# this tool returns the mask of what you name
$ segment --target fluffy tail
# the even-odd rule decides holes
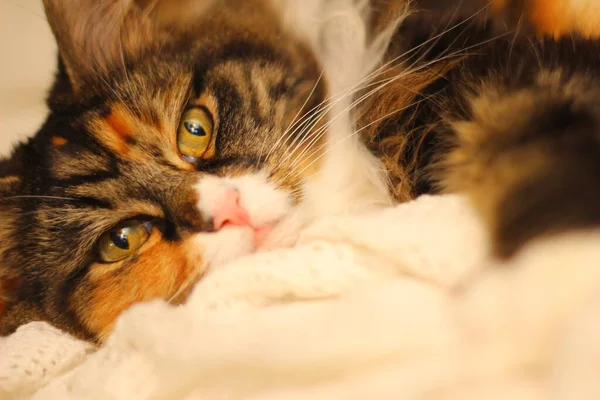
[[[470,196],[490,227],[496,254],[502,257],[509,257],[524,243],[538,236],[600,226],[600,96],[594,96],[584,83],[572,81],[555,88],[551,85],[518,90],[512,93],[486,93],[472,102],[472,118],[467,122],[458,122],[453,126],[458,142],[442,161],[444,176],[442,183],[446,190],[465,192]]]

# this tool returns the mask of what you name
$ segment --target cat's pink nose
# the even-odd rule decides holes
[[[222,201],[213,212],[213,228],[218,231],[226,225],[247,226],[251,226],[251,221],[248,213],[240,204],[240,196],[238,191],[234,189],[227,189]]]

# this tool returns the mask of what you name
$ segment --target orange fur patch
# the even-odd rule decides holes
[[[0,178],[0,185],[9,185],[13,184],[18,183],[20,182],[20,178],[16,176],[6,176],[8,177],[4,177]]]
[[[527,12],[530,21],[536,29],[539,34],[551,35],[555,37],[576,33],[591,37],[600,37],[600,2],[597,0],[583,0],[576,2],[572,0],[532,0]]]
[[[182,243],[174,243],[161,240],[159,232],[155,232],[148,243],[143,247],[147,248],[135,258],[123,265],[111,265],[97,264],[92,267],[90,279],[94,287],[85,308],[84,321],[90,330],[98,334],[100,340],[105,339],[110,332],[117,317],[125,310],[136,303],[156,299],[169,299],[174,296],[175,303],[181,302],[181,296],[187,294],[191,291],[191,287],[179,295],[178,290],[186,285],[200,269],[202,261],[200,255],[190,259]]]
[[[522,5],[518,5],[518,7],[523,7],[522,12],[528,21],[534,28],[539,35],[550,35],[556,37],[577,33],[589,37],[600,37],[600,1],[596,0],[525,0]],[[507,0],[492,0],[491,7],[492,11],[499,14],[517,6],[515,1]]]
[[[497,12],[503,10],[508,6],[509,0],[493,0],[491,4],[492,9]]]
[[[549,34],[558,37],[570,32],[573,28],[570,16],[572,11],[569,2],[564,0],[532,0],[529,12],[529,19],[533,25],[540,34]]]
[[[577,31],[583,35],[596,38],[600,38],[600,1],[596,0],[589,0],[585,1],[579,1],[573,5],[573,18]]]
[[[120,107],[115,107],[112,110],[110,115],[103,120],[105,128],[99,132],[101,139],[113,150],[120,155],[126,154],[129,147],[129,143],[132,136],[133,128],[136,124],[135,118]]]
[[[52,144],[52,146],[57,147],[61,147],[67,144],[68,142],[68,140],[62,137],[58,136],[53,136],[51,140]]]

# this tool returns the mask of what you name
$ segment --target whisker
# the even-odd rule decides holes
[[[298,129],[302,129],[297,135],[297,136],[289,145],[293,150],[288,150],[288,154],[279,162],[279,167],[288,160],[302,144],[312,138],[308,136],[303,138],[302,137],[306,132],[310,132],[327,114],[337,103],[345,98],[369,87],[374,86],[382,82],[384,82],[393,78],[388,78],[383,80],[369,83],[363,86],[359,86],[362,82],[362,81],[344,90],[331,99],[331,101],[326,106],[324,102],[320,104],[324,106],[323,109],[319,110],[320,114],[315,114],[310,117],[314,119],[312,123],[308,120],[300,126],[294,130],[292,134],[296,133]]]
[[[309,142],[305,149],[300,152],[291,163],[292,164],[300,160],[303,155],[317,142],[326,134],[329,127],[334,123],[342,116],[358,104],[371,95],[380,89],[380,87],[377,87],[353,102],[349,105],[343,110],[334,117],[329,120],[323,127],[321,127],[310,136],[306,136],[306,138],[300,141],[289,153],[286,158],[283,162],[287,161],[304,143]]]
[[[17,196],[12,196],[0,198],[0,201],[6,200],[27,199],[44,199],[59,200],[74,201],[78,201],[80,200],[76,198],[66,197],[56,196],[34,195],[15,195]]]
[[[325,130],[337,119],[361,102],[376,92],[382,89],[396,80],[413,73],[417,72],[434,64],[435,63],[454,57],[466,55],[465,51],[485,44],[498,39],[506,35],[507,34],[502,34],[495,37],[460,50],[428,62],[411,70],[405,71],[396,76],[364,95],[360,98],[352,103],[324,126],[317,131],[314,135],[316,139],[312,139],[311,143],[315,143],[325,134]],[[295,165],[298,161],[312,146],[307,146],[307,148],[292,160],[291,164]],[[325,154],[330,151],[327,151],[303,169],[300,173],[304,171]],[[374,123],[378,122],[382,119],[377,120],[372,122],[359,130],[359,132],[370,126]],[[311,156],[327,145],[323,145],[309,155]],[[386,114],[385,118],[402,110],[396,110],[390,114]],[[291,173],[289,173],[281,179],[284,181],[289,177]]]
[[[323,68],[319,76],[312,89],[305,100],[303,104],[298,111],[284,132],[277,141],[272,147],[266,155],[265,159],[269,158],[272,152],[279,144],[289,130],[294,124],[296,120],[314,93],[320,82],[324,74],[325,70]]]
[[[323,137],[326,133],[328,128],[338,119],[353,108],[377,92],[381,90],[390,84],[405,76],[419,71],[435,62],[442,61],[439,59],[428,63],[411,71],[405,71],[397,75],[397,76],[382,80],[380,85],[366,93],[346,107],[326,124],[315,132],[309,144],[295,159],[292,163],[293,164],[303,156],[311,147],[315,143]],[[291,151],[291,155],[296,151],[298,146]]]
[[[128,73],[126,64],[125,60],[125,56],[123,46],[123,42],[122,38],[123,30],[119,28],[119,33],[118,35],[120,59],[124,76],[127,83],[126,88],[127,86],[127,91],[129,95],[132,99],[134,98],[131,87],[131,81]],[[123,1],[121,0],[119,3],[121,7],[121,14],[120,18],[123,22],[125,18],[125,10],[123,6]],[[139,111],[141,115],[141,112],[138,106],[138,113]],[[133,101],[132,102],[133,104],[137,104]]]
[[[395,57],[376,69],[350,88],[346,89],[339,93],[339,100],[343,99],[350,92],[354,93],[363,89],[361,86],[363,83],[383,74],[394,67],[388,67],[397,61],[411,53],[419,54],[415,52],[433,41],[434,43],[431,44],[430,49],[438,43],[442,36],[448,32],[459,27],[474,18],[485,9],[485,6],[471,16],[449,28],[448,27],[450,23],[448,23],[442,32],[435,36],[399,55]],[[332,97],[330,97],[312,109],[317,109],[316,114]],[[408,67],[409,69],[415,66],[426,54],[423,54]],[[310,111],[297,122],[313,117],[312,114],[309,118]],[[298,128],[296,128],[293,132],[287,135],[288,137],[294,134]],[[410,60],[414,55],[414,54],[404,60],[405,61]],[[291,147],[295,145],[296,139],[290,144]],[[360,88],[355,91],[351,91],[356,87]],[[327,111],[331,109],[333,107],[327,107]],[[322,120],[323,115],[320,116],[319,120]],[[316,125],[317,124],[312,124],[311,129]],[[286,131],[282,136],[286,136],[287,130]],[[300,125],[306,126],[306,122]],[[278,140],[278,144],[280,144],[282,140]],[[443,56],[445,52],[440,55]],[[287,160],[283,160],[282,163],[286,161]],[[328,102],[331,104],[334,102]],[[300,137],[303,135],[297,135]]]
[[[303,172],[309,168],[315,163],[325,156],[330,152],[337,146],[341,144],[351,138],[357,135],[362,131],[370,126],[379,122],[398,112],[402,111],[402,109],[396,109],[359,129],[353,132],[342,139],[335,143],[327,150],[312,161],[296,174],[300,176]],[[311,176],[307,177],[308,179],[316,174],[312,174]],[[413,106],[412,105],[406,106],[408,107]]]
[[[281,139],[287,139],[295,135],[300,129],[303,133],[308,126],[311,129],[320,121],[337,101],[342,100],[345,95],[341,94],[334,97],[330,96],[314,107],[301,117],[294,125],[295,126],[293,130],[289,128],[284,132],[278,141],[278,145],[282,145],[286,142],[282,142]],[[295,137],[288,146],[294,146],[299,137]],[[312,121],[315,117],[317,121]]]
[[[191,287],[196,283],[197,279],[202,277],[202,272],[197,272],[195,273],[190,275],[190,276],[176,291],[171,297],[166,300],[167,303],[170,303],[183,293],[183,292]]]

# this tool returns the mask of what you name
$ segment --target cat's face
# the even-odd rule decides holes
[[[303,185],[319,167],[318,156],[323,153],[318,128],[323,125],[314,119],[303,125],[291,125],[324,99],[326,90],[318,63],[306,45],[280,27],[275,11],[261,2],[199,2],[179,21],[170,8],[158,11],[145,8],[147,2],[85,1],[75,10],[69,1],[47,1],[47,12],[61,51],[62,66],[49,100],[51,113],[41,131],[28,143],[18,148],[12,159],[0,164],[2,194],[0,232],[2,265],[6,275],[14,275],[19,289],[0,322],[4,333],[31,319],[45,319],[85,339],[101,340],[107,335],[119,313],[134,303],[159,297],[175,303],[183,302],[194,284],[210,269],[263,247],[289,244],[302,221]]]

